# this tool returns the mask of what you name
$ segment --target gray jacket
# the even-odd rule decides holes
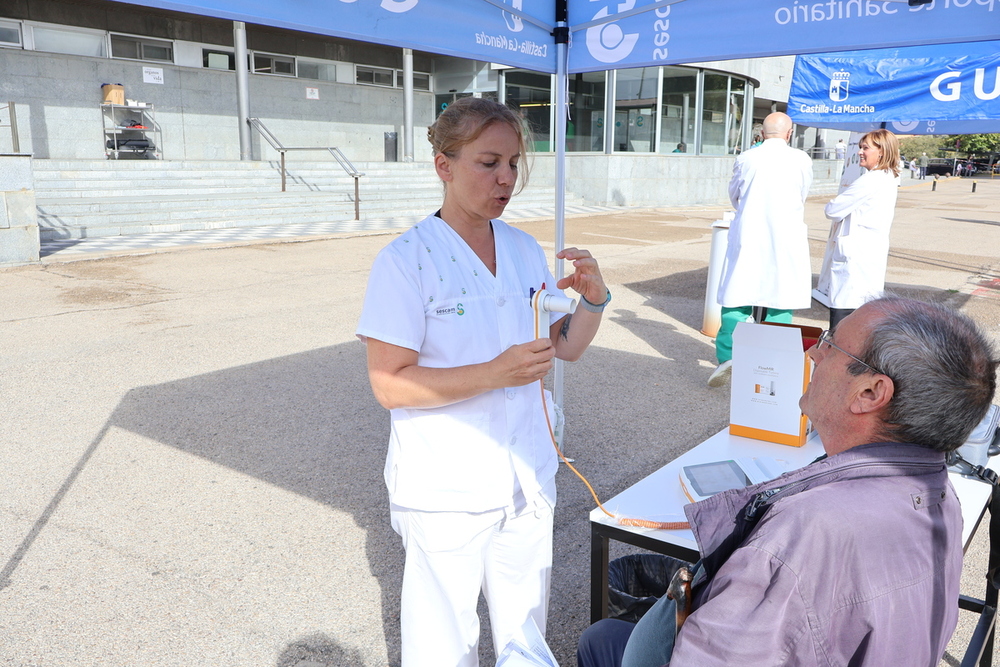
[[[677,638],[670,667],[797,665],[848,666],[937,666],[957,623],[959,586],[962,564],[962,520],[959,502],[948,478],[943,454],[911,444],[876,443],[853,448],[763,484],[720,494],[685,508],[703,557],[713,552],[733,529],[735,517],[758,492],[781,488],[767,513],[711,580],[696,592],[693,612]]]

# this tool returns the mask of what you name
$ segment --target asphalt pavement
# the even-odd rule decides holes
[[[102,248],[101,254],[51,252],[39,265],[0,269],[0,462],[0,664],[13,667],[204,666],[319,667],[399,665],[398,606],[403,552],[390,524],[382,473],[389,416],[373,399],[367,382],[364,346],[353,336],[372,259],[397,231],[359,229],[286,238],[227,239],[161,248]],[[566,371],[566,450],[605,500],[727,425],[729,390],[705,385],[715,364],[713,342],[701,332],[712,224],[727,208],[716,207],[631,210],[571,216],[566,223],[567,244],[592,249],[615,296],[592,348]],[[1000,342],[1000,179],[955,179],[908,181],[904,174],[893,232],[887,283],[896,292],[942,302],[966,312]],[[567,469],[560,469],[549,642],[562,667],[574,665],[576,640],[589,622],[590,493]],[[829,197],[814,197],[806,205],[813,267],[818,272],[829,226],[821,212]],[[986,569],[984,529],[967,555],[964,592],[980,594]],[[516,222],[551,250],[554,236],[551,217]],[[956,665],[974,620],[966,613],[943,665]],[[816,303],[795,321],[826,327],[827,310]],[[484,621],[482,665],[495,661]],[[612,558],[636,549],[613,545]]]

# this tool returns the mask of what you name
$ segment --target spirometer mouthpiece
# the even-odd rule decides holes
[[[565,297],[561,294],[545,291],[543,283],[542,290],[532,291],[531,303],[534,313],[534,333],[536,338],[548,336],[548,319],[545,315],[550,312],[571,313],[575,311],[577,304],[575,299]]]
[[[538,294],[538,309],[542,312],[574,313],[577,306],[577,300],[543,290]]]

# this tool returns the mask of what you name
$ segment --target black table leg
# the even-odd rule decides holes
[[[984,605],[996,609],[998,600],[998,587],[1000,587],[1000,547],[1000,497],[1000,486],[994,485],[992,491],[989,507],[991,515],[989,529],[989,549],[987,579],[987,588],[984,598]],[[990,631],[980,662],[980,667],[991,667],[994,648],[995,626]]]
[[[595,623],[599,620],[607,617],[609,600],[609,584],[608,577],[609,555],[609,538],[599,531],[596,524],[592,523],[591,566],[591,622]]]

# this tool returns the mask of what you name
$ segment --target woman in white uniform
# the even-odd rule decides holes
[[[556,498],[554,480],[558,463],[546,419],[541,384],[554,359],[577,360],[594,338],[610,295],[595,259],[587,251],[569,247],[556,254],[570,264],[574,273],[556,283],[543,250],[533,238],[497,219],[513,195],[526,145],[520,118],[509,108],[488,100],[469,97],[451,104],[428,130],[436,171],[446,187],[442,208],[387,245],[374,260],[357,333],[367,343],[369,379],[377,400],[390,411],[391,429],[385,472],[393,527],[401,537],[406,553],[401,601],[402,667],[478,666],[479,621],[476,608],[481,589],[487,600],[495,648],[499,652],[530,616],[545,631],[552,556],[552,514]],[[574,315],[549,314],[549,331],[536,340],[530,294],[544,285],[550,290],[572,288],[582,297]]]
[[[889,236],[897,195],[899,168],[899,145],[894,134],[882,128],[865,134],[859,141],[859,165],[867,170],[825,207],[825,215],[833,222],[818,283],[818,290],[828,295],[830,302],[830,330],[834,329],[837,323],[869,299],[883,293],[889,248]]]

